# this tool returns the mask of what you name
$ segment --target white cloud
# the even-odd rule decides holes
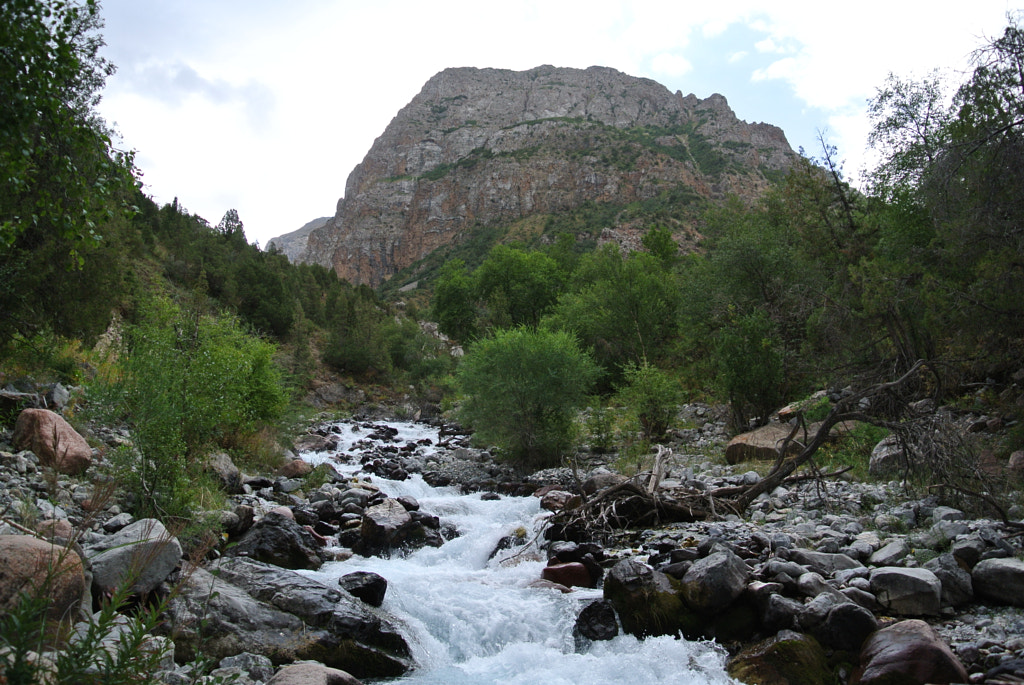
[[[689,72],[693,69],[692,63],[684,57],[674,54],[663,53],[654,57],[651,61],[651,67],[656,74],[665,75],[676,77],[681,76]]]

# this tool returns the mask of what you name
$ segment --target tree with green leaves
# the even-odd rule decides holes
[[[463,399],[459,417],[473,429],[483,442],[500,446],[515,463],[534,468],[556,466],[573,444],[575,412],[586,403],[588,393],[599,374],[599,369],[569,333],[518,328],[497,330],[493,337],[477,341],[466,354],[457,370],[457,384]]]
[[[562,287],[560,268],[555,260],[544,252],[530,251],[514,245],[498,245],[492,249],[485,260],[473,273],[476,295],[486,308],[488,324],[498,327],[510,327],[522,325],[536,328],[542,317],[554,304]]]

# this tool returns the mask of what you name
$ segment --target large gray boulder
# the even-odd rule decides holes
[[[248,530],[234,547],[229,548],[226,554],[230,556],[246,557],[284,568],[316,570],[324,563],[319,544],[312,534],[287,516],[274,512],[270,512]]]
[[[975,592],[979,597],[1001,603],[1024,607],[1024,561],[1014,558],[996,558],[979,561],[972,570],[972,579]]]
[[[132,593],[147,593],[161,584],[182,560],[182,548],[179,541],[157,519],[140,519],[99,542],[86,548],[86,554],[92,565],[94,585],[103,593],[113,593],[126,582],[130,582]]]
[[[750,574],[749,568],[737,555],[729,551],[725,551],[712,554],[695,562],[681,579],[681,594],[688,607],[705,614],[710,614],[725,608],[737,599],[746,588]]]
[[[678,592],[678,581],[634,559],[626,559],[617,563],[608,573],[603,586],[604,598],[611,603],[619,617],[625,632],[640,637],[664,635],[674,635],[681,631],[688,636],[700,631],[700,623],[684,604]]]
[[[959,564],[953,554],[947,552],[925,563],[924,568],[933,572],[939,579],[942,586],[941,597],[943,606],[959,607],[970,603],[974,598],[972,575]]]
[[[284,667],[265,684],[268,685],[361,685],[361,681],[346,672],[328,667],[318,663],[299,663]]]
[[[844,554],[821,552],[798,548],[786,550],[786,555],[790,560],[807,567],[819,573],[825,577],[829,577],[837,571],[858,568],[864,566],[860,562]]]
[[[932,571],[921,568],[881,567],[871,572],[870,579],[871,591],[876,597],[880,605],[895,615],[904,616],[935,616],[940,614],[942,585],[940,581]]]

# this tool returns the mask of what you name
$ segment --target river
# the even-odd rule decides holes
[[[480,494],[461,495],[453,488],[433,488],[416,475],[402,482],[373,477],[373,482],[391,497],[407,495],[417,498],[422,509],[456,526],[461,534],[438,548],[425,548],[404,556],[385,558],[356,556],[342,562],[331,562],[307,575],[335,587],[339,577],[355,571],[373,571],[389,581],[383,608],[403,623],[418,667],[408,676],[388,682],[423,685],[572,684],[597,685],[627,683],[631,685],[731,683],[724,670],[725,653],[713,644],[664,637],[641,640],[621,635],[613,640],[577,646],[572,630],[578,613],[588,602],[601,597],[601,590],[577,590],[567,595],[552,589],[529,587],[540,576],[544,563],[540,554],[521,549],[490,556],[501,539],[522,527],[532,539],[545,520],[536,497],[503,497],[497,500],[482,499]],[[429,439],[437,444],[437,430],[425,425],[392,423],[402,441]],[[344,455],[364,433],[347,422],[339,424],[343,441],[338,451]],[[359,463],[346,465],[333,461],[342,470],[354,471]],[[306,454],[308,461],[322,461],[326,455]]]

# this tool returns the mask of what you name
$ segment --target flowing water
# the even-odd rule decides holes
[[[438,548],[424,548],[401,558],[354,557],[346,561],[326,563],[319,571],[303,573],[333,586],[341,576],[356,571],[373,571],[389,581],[383,608],[400,620],[417,664],[416,671],[394,683],[441,685],[535,684],[560,685],[729,683],[722,652],[712,645],[664,637],[640,641],[628,636],[578,647],[572,633],[577,614],[587,603],[601,597],[600,590],[577,590],[567,595],[552,589],[529,587],[540,575],[545,562],[528,551],[508,551],[490,558],[500,539],[523,527],[531,538],[544,521],[538,498],[505,497],[488,502],[478,494],[462,495],[452,488],[432,488],[417,475],[403,481],[372,480],[390,496],[410,495],[419,501],[422,509],[457,527],[461,535]],[[431,438],[436,444],[437,430],[413,424],[390,424],[400,429],[400,441]],[[362,434],[343,424],[342,456]],[[322,461],[326,455],[304,455],[311,461]]]

